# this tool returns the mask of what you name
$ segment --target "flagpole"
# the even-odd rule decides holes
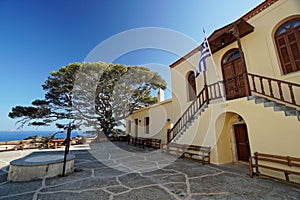
[[[217,66],[213,58],[213,54],[212,54],[208,40],[206,36],[206,34],[204,29],[203,27],[203,31],[205,40],[207,40],[209,52],[210,53],[213,66],[215,72],[217,76],[217,81],[220,87],[219,86],[220,90],[222,99],[225,100],[225,98],[223,86],[221,83],[221,81],[218,71],[216,70]],[[207,85],[206,71],[205,70],[203,74],[204,78],[204,84]]]
[[[206,74],[206,70],[204,71],[203,72],[204,84],[207,85],[207,79]]]
[[[207,83],[206,70],[204,70],[203,73],[204,83],[205,95],[207,99],[206,98],[206,103],[209,104],[209,96]]]

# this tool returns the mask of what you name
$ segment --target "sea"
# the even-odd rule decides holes
[[[58,131],[0,131],[0,142],[16,140],[22,140],[27,138],[31,136],[35,136],[37,135],[41,137],[45,136],[49,136]],[[93,136],[90,134],[88,134],[84,132],[74,131],[72,131],[71,134],[71,138],[73,138],[79,136]],[[66,138],[66,132],[62,132],[64,133],[57,133],[55,136],[55,138]]]

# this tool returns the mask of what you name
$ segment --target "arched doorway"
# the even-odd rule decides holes
[[[217,143],[218,159],[219,163],[226,163],[242,161],[247,163],[251,154],[250,144],[248,134],[248,128],[245,120],[238,114],[234,112],[226,112],[221,114],[216,121],[215,128],[217,135]]]
[[[245,68],[242,64],[240,53],[238,49],[234,49],[230,50],[223,56],[222,61],[222,67],[223,77],[226,93],[226,98],[227,100],[234,99],[247,96],[246,95],[245,83],[244,80],[243,75],[245,72]]]
[[[196,97],[196,87],[195,74],[192,70],[191,72],[189,72],[187,76],[188,84],[188,100],[191,101],[195,99]]]

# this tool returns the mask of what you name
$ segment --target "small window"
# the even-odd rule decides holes
[[[149,117],[145,117],[145,134],[149,134],[150,132],[150,125],[149,127],[150,123],[150,118]]]
[[[295,72],[300,71],[300,18],[296,18],[288,21],[284,23],[279,27],[275,33],[275,39],[278,53],[280,60],[282,70],[283,74],[287,74]]]

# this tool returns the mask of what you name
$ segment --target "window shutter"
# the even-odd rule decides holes
[[[299,21],[300,19],[293,19],[279,27],[275,35],[275,39],[280,60],[282,68],[283,74],[286,74],[294,72],[300,71],[300,26],[296,25]],[[286,25],[289,24],[289,26]]]

